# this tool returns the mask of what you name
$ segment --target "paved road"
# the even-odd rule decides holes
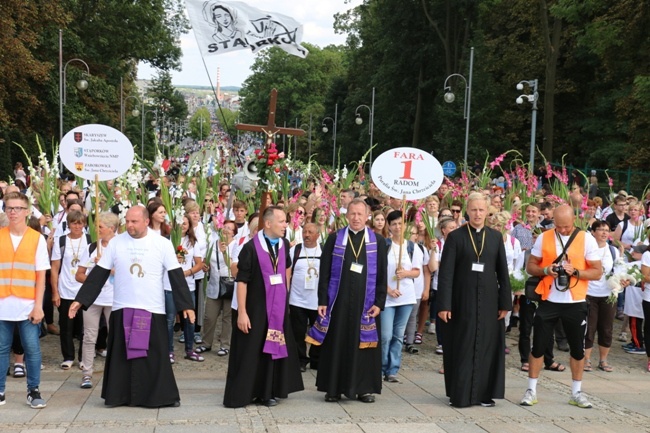
[[[105,408],[100,397],[102,359],[98,359],[94,381],[97,386],[89,390],[79,389],[81,373],[77,368],[65,373],[58,368],[59,354],[58,338],[50,335],[43,340],[44,362],[41,390],[48,403],[47,409],[31,410],[25,403],[25,379],[8,378],[6,405],[0,407],[0,433],[32,432],[114,432],[135,431],[139,433],[268,432],[294,433],[365,432],[379,433],[494,432],[583,432],[588,433],[615,432],[650,432],[650,374],[645,372],[646,356],[625,354],[618,343],[612,350],[609,361],[616,369],[611,374],[597,370],[584,376],[583,389],[594,405],[594,409],[580,409],[568,404],[571,380],[569,371],[561,373],[544,371],[538,386],[539,403],[532,408],[518,405],[527,384],[526,374],[519,370],[520,364],[516,349],[516,330],[507,341],[513,352],[507,356],[506,399],[497,401],[495,408],[476,407],[460,409],[450,408],[444,392],[443,376],[437,373],[443,358],[434,353],[433,336],[426,335],[419,355],[404,354],[404,364],[399,376],[401,384],[386,384],[375,405],[343,400],[338,403],[324,403],[322,394],[315,390],[315,372],[309,371],[303,374],[306,390],[291,396],[272,409],[253,405],[240,409],[225,409],[221,403],[225,384],[226,358],[218,358],[214,352],[207,353],[206,362],[198,363],[180,359],[174,367],[182,398],[182,407],[159,409],[125,408]],[[558,351],[555,358],[568,365],[568,354]],[[182,346],[177,342],[177,353],[181,353]],[[616,321],[616,331],[621,322]]]

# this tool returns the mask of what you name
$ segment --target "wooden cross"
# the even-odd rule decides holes
[[[259,132],[265,133],[267,137],[267,146],[276,134],[290,135],[295,136],[301,136],[305,135],[305,130],[300,129],[277,127],[275,123],[277,96],[277,89],[273,88],[271,92],[268,120],[266,125],[240,124],[236,124],[236,129],[244,131]]]

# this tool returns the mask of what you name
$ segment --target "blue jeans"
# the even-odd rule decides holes
[[[0,373],[0,393],[5,393],[6,377],[6,372],[9,367],[9,354],[14,334],[14,327],[17,325],[25,354],[25,362],[27,381],[27,387],[28,391],[39,387],[40,383],[41,367],[42,358],[39,339],[40,329],[40,325],[34,324],[27,320],[21,321],[0,321]]]
[[[165,308],[167,324],[168,334],[168,338],[169,352],[172,353],[174,352],[174,343],[173,339],[174,335],[174,327],[176,315],[177,314],[172,292],[165,290]]]
[[[391,375],[396,375],[401,365],[401,360],[404,334],[407,322],[414,305],[405,305],[393,307],[387,307],[380,313],[381,327],[382,359],[382,371],[384,376]]]

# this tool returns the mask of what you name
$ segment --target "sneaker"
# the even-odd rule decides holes
[[[443,353],[443,349],[442,345],[437,345],[435,351],[436,354],[438,354],[442,355]]]
[[[184,334],[181,334],[178,340],[180,343],[184,343],[185,342],[185,338]]]
[[[31,408],[38,409],[46,407],[46,402],[41,396],[39,389],[36,388],[28,392],[26,402]]]
[[[400,383],[400,382],[396,375],[387,375],[384,377],[384,381],[391,383]]]
[[[82,381],[80,385],[80,388],[84,389],[88,389],[92,388],[91,376],[86,376],[83,376]]]
[[[195,333],[194,336],[194,343],[197,344],[202,344],[203,342],[201,335],[199,333]]]
[[[65,370],[69,370],[73,365],[74,361],[70,360],[64,360],[60,365],[61,369]]]
[[[633,354],[645,355],[646,353],[645,348],[643,347],[631,347],[633,348],[624,349],[626,353]]]
[[[106,358],[107,356],[107,350],[105,349],[101,350],[96,350],[96,354],[101,357]]]
[[[5,398],[5,394],[0,394],[0,406],[5,404],[6,402]]]
[[[484,401],[479,404],[483,407],[495,407],[496,404],[495,401],[490,399],[491,400]]]
[[[623,344],[621,346],[624,350],[633,348],[635,347],[634,343],[630,342],[631,343]]]
[[[430,334],[434,334],[436,333],[435,328],[435,323],[433,322],[428,325],[427,333]]]
[[[587,399],[582,392],[578,392],[578,393],[572,396],[569,401],[569,404],[576,406],[580,408],[592,408],[592,405]]]
[[[626,342],[628,340],[628,336],[626,332],[621,332],[618,337],[618,341]]]
[[[520,403],[520,405],[525,406],[532,406],[538,402],[536,395],[536,394],[537,393],[530,389],[527,389]]]

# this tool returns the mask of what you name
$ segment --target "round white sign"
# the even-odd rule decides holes
[[[129,139],[119,131],[109,126],[98,124],[88,124],[75,127],[64,136],[59,147],[59,153],[62,163],[75,175],[85,179],[94,180],[97,174],[100,181],[115,179],[125,173],[132,166],[134,155],[133,146]]]
[[[442,166],[437,159],[430,154],[420,149],[408,147],[401,147],[392,149],[383,153],[373,161],[371,172],[372,180],[379,189],[388,196],[401,199],[405,196],[407,200],[416,200],[429,196],[437,191],[444,179]]]

